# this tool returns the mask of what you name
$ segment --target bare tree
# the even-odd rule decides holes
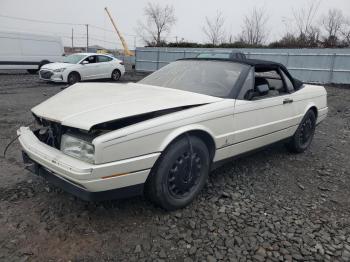
[[[254,8],[250,14],[245,16],[244,19],[244,23],[242,27],[242,31],[240,35],[238,40],[242,42],[246,43],[250,45],[259,45],[263,44],[267,41],[268,37],[268,33],[266,29],[266,25],[268,21],[268,18],[266,14],[264,9],[260,9]]]
[[[344,23],[341,29],[340,28],[341,35],[343,39],[343,43],[347,46],[350,46],[350,18],[346,19],[345,19]]]
[[[204,19],[206,20],[205,25],[202,29],[207,38],[210,43],[214,45],[218,45],[220,43],[224,42],[225,36],[224,26],[225,20],[221,12],[217,11],[217,13],[215,17],[211,19],[207,17]]]
[[[169,5],[163,6],[158,4],[154,4],[149,2],[144,9],[144,13],[146,20],[144,23],[139,21],[137,30],[139,34],[146,43],[146,44],[156,46],[160,46],[163,41],[164,43],[165,39],[164,34],[170,33],[172,27],[176,22],[175,11],[174,7]]]
[[[306,8],[301,8],[297,10],[293,9],[293,18],[296,28],[297,26],[297,31],[298,37],[300,42],[302,42],[306,45],[313,45],[318,42],[320,34],[320,29],[316,26],[315,22],[320,4],[320,0],[316,1],[310,1]]]
[[[326,34],[325,37],[325,43],[326,41],[327,46],[331,47],[336,46],[339,36],[343,27],[345,23],[345,19],[341,10],[337,9],[329,9],[328,14],[323,16],[322,18],[322,22],[323,28]]]
[[[307,7],[305,8],[301,8],[297,10],[293,8],[293,17],[300,35],[307,35],[311,30],[312,32],[314,26],[314,22],[316,18],[320,4],[320,1],[310,1]]]

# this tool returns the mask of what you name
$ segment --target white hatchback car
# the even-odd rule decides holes
[[[63,62],[52,63],[42,66],[39,72],[40,79],[48,81],[59,82],[63,82],[71,84],[81,81],[85,80],[104,79],[110,78],[115,81],[118,81],[125,72],[125,68],[123,62],[120,60],[108,55],[99,54],[95,53],[76,53],[68,56],[64,58]]]

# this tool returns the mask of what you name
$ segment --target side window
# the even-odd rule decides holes
[[[90,56],[85,59],[84,60],[84,61],[88,61],[90,63],[88,64],[95,63],[96,63],[96,59],[97,61],[96,56]]]
[[[287,90],[282,77],[279,71],[275,69],[270,70],[266,68],[263,69],[259,69],[259,71],[255,73],[255,77],[254,78],[255,82],[254,87],[254,93],[252,96],[251,100],[257,100],[274,97],[282,95],[283,95],[289,92]]]
[[[286,91],[284,85],[283,80],[280,74],[275,70],[269,70],[271,71],[257,72],[255,78],[257,80],[259,80],[255,82],[266,82],[267,80],[267,84],[269,85],[269,90],[273,90],[278,91],[279,94],[285,93]]]
[[[113,59],[107,56],[105,56],[99,55],[98,58],[98,62],[108,62],[112,60]]]
[[[294,90],[293,84],[284,72],[276,69],[262,68],[256,69],[252,68],[247,77],[237,98],[241,100],[259,100],[272,97],[280,96],[288,93]]]
[[[286,87],[289,92],[293,92],[294,90],[294,86],[292,82],[288,76],[281,70],[282,75],[285,81]]]
[[[253,67],[249,72],[245,81],[237,98],[237,99],[242,100],[250,100],[248,95],[254,91],[254,71]]]

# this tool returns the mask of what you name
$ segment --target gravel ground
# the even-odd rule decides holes
[[[100,203],[90,203],[79,200],[48,184],[40,178],[24,170],[20,154],[20,148],[17,142],[10,148],[5,159],[0,158],[0,261],[195,261],[350,261],[350,145],[350,87],[328,87],[330,112],[328,118],[318,127],[313,144],[307,152],[297,155],[288,153],[282,145],[277,145],[244,158],[230,162],[212,173],[208,184],[196,201],[185,209],[169,213],[155,207],[142,197],[125,200]],[[17,128],[25,123],[31,122],[30,108],[61,90],[65,85],[49,84],[38,81],[36,76],[0,72],[0,147],[1,151],[14,136]],[[128,76],[123,81],[129,81],[136,78]]]

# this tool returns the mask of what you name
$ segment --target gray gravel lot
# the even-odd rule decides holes
[[[282,144],[231,162],[213,172],[208,184],[196,201],[185,209],[173,212],[166,212],[153,206],[142,197],[125,200],[100,203],[90,203],[79,200],[51,186],[41,179],[24,170],[21,160],[20,148],[17,142],[10,148],[5,159],[0,158],[0,261],[184,261],[350,261],[350,87],[328,86],[330,113],[328,118],[319,126],[311,148],[300,156],[288,153]],[[30,108],[60,91],[65,85],[51,84],[40,82],[37,77],[23,73],[0,72],[0,148],[1,152],[15,134],[19,126],[32,121]],[[127,76],[123,81],[135,80],[135,76]]]

